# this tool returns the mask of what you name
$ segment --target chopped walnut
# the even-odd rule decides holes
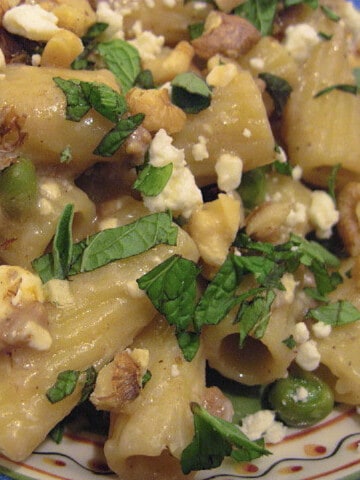
[[[51,345],[52,341],[48,328],[48,320],[47,313],[43,304],[44,296],[41,282],[39,278],[31,273],[19,267],[7,266],[0,266],[0,350],[8,350],[14,347],[29,347],[40,351],[49,349]]]
[[[337,197],[337,204],[339,212],[339,221],[337,225],[338,230],[341,237],[347,250],[351,256],[356,256],[360,255],[360,182],[349,182],[339,193]]]
[[[120,411],[130,402],[136,399],[140,393],[141,389],[142,377],[145,372],[148,361],[148,350],[134,349],[133,353],[129,350],[116,354],[113,361],[104,367],[99,373],[97,379],[95,388],[90,398],[95,407],[103,410]]]
[[[127,155],[130,155],[130,161],[131,165],[139,165],[143,163],[145,154],[149,147],[152,139],[152,137],[149,131],[141,125],[126,139],[124,144],[124,148]]]
[[[24,115],[20,116],[16,113],[13,107],[5,106],[0,109],[0,170],[6,168],[13,160],[17,155],[14,154],[16,148],[22,145],[27,134],[23,130],[24,125],[26,118]]]
[[[145,118],[142,125],[150,132],[155,132],[163,128],[169,134],[177,133],[182,130],[186,121],[186,114],[178,107],[171,102],[167,89],[150,89],[146,90],[135,87],[126,93],[126,98],[129,109],[132,114],[145,113]]]
[[[202,58],[208,59],[216,54],[222,54],[231,58],[237,58],[241,55],[249,51],[261,38],[260,32],[249,22],[243,18],[235,15],[231,15],[216,11],[211,11],[207,18],[203,35],[191,41],[197,55]]]

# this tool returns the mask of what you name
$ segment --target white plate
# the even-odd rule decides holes
[[[267,446],[274,454],[250,463],[235,464],[227,461],[221,468],[201,473],[196,478],[200,480],[233,480],[237,479],[290,480],[313,480],[317,479],[336,480],[360,480],[360,418],[355,408],[339,407],[325,420],[316,426],[305,430],[290,430],[286,438],[280,444]],[[108,470],[102,451],[102,438],[64,435],[65,436],[60,446],[47,439],[27,461],[17,463],[0,456],[0,480],[66,480],[113,480],[117,478]]]

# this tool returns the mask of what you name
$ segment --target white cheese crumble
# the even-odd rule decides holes
[[[206,144],[208,143],[208,139],[201,135],[198,138],[198,142],[193,145],[192,148],[192,154],[195,161],[202,161],[207,158],[209,158],[209,153],[207,149]]]
[[[244,417],[240,429],[249,439],[253,441],[264,437],[265,441],[271,443],[277,443],[283,440],[286,434],[287,429],[285,425],[275,420],[275,412],[270,410],[261,410],[253,414],[250,414]]]
[[[307,210],[305,205],[300,202],[295,202],[288,215],[286,219],[286,225],[290,227],[294,227],[299,224],[304,223],[306,222],[307,218]]]
[[[219,189],[227,193],[231,191],[236,189],[240,184],[242,175],[243,167],[243,163],[241,158],[235,155],[227,153],[222,153],[218,159],[215,165],[215,169],[217,176],[217,182]]]
[[[339,213],[335,206],[334,202],[330,195],[324,191],[316,190],[311,193],[311,202],[309,210],[309,217],[311,222],[316,229],[315,233],[318,238],[328,238],[331,236],[332,228],[339,220]]]
[[[259,57],[252,57],[249,62],[250,66],[255,69],[258,70],[263,70],[265,66],[265,63],[263,59]]]
[[[301,62],[305,61],[309,56],[313,47],[318,44],[321,40],[317,32],[313,27],[308,24],[304,23],[298,23],[300,24],[292,25],[288,26],[285,31],[285,38],[284,45],[289,54],[293,57],[296,61]]]
[[[282,276],[281,281],[282,284],[285,288],[285,290],[278,291],[275,302],[275,307],[279,307],[284,304],[290,304],[294,302],[295,296],[296,287],[298,284],[294,277],[292,273],[286,273]]]
[[[345,1],[343,7],[343,12],[342,19],[344,20],[346,27],[350,30],[354,37],[355,42],[360,41],[360,11],[355,7],[351,1]]]
[[[2,20],[3,27],[8,31],[14,34],[19,35],[28,39],[36,41],[47,41],[55,35],[60,30],[57,26],[58,18],[51,12],[49,12],[42,8],[37,4],[33,5],[27,4],[22,4],[6,11]]]
[[[160,194],[152,197],[143,195],[143,200],[145,205],[150,211],[155,212],[165,211],[169,209],[176,215],[181,215],[188,219],[195,209],[203,203],[201,191],[196,185],[194,176],[191,171],[187,166],[183,149],[178,149],[172,145],[173,138],[168,135],[164,129],[160,129],[156,134],[149,148],[149,163],[157,168],[172,163],[173,167],[172,174],[166,186]]]
[[[304,402],[308,400],[309,394],[308,390],[304,387],[303,386],[299,386],[296,390],[295,394],[292,395],[293,400],[296,402]]]
[[[107,2],[98,2],[96,13],[97,21],[98,22],[106,23],[108,26],[101,36],[102,40],[112,39],[115,38],[124,39],[123,24],[123,14],[119,11],[115,11],[111,8]]]
[[[151,60],[157,57],[160,53],[164,44],[165,40],[164,36],[158,36],[154,34],[150,31],[142,31],[142,25],[140,21],[136,21],[133,26],[132,30],[135,35],[135,39],[127,41],[138,50],[140,56],[143,61]]]
[[[297,322],[295,326],[293,335],[294,339],[297,344],[302,344],[309,340],[310,336],[310,333],[305,322]]]
[[[281,163],[286,163],[287,161],[287,156],[283,148],[278,145],[277,145],[274,151],[274,160],[277,161]]]
[[[247,128],[244,128],[242,132],[242,135],[247,138],[251,138],[252,134],[251,130]]]
[[[318,350],[316,342],[311,339],[299,345],[295,360],[298,365],[304,370],[309,371],[313,371],[319,366],[321,358],[320,352]]]
[[[325,338],[329,336],[332,330],[332,326],[321,321],[318,321],[312,325],[312,331],[315,336],[316,337],[320,339]]]
[[[180,371],[179,368],[177,364],[172,364],[171,367],[171,377],[178,377],[180,375]]]
[[[294,180],[299,181],[301,179],[303,172],[302,168],[298,165],[297,165],[293,167],[291,175]]]

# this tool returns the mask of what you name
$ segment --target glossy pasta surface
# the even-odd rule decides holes
[[[223,460],[242,463],[271,454],[271,445],[281,441],[291,428],[281,421],[281,403],[291,402],[295,427],[311,425],[300,416],[309,404],[315,422],[325,419],[334,404],[360,405],[360,261],[360,10],[346,0],[268,1],[96,0],[0,1],[0,453],[12,461],[24,461],[49,436],[59,443],[63,435],[80,427],[90,409],[92,430],[100,417],[106,463],[120,479],[175,480],[195,477],[198,471],[219,467]],[[262,410],[249,413],[237,398],[244,389],[258,389]],[[286,378],[294,379],[294,390],[272,404],[268,392]],[[326,405],[312,392],[313,385],[326,385]]]

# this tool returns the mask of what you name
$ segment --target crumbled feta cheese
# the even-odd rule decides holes
[[[8,31],[14,34],[36,41],[47,41],[55,35],[60,30],[57,26],[58,18],[51,12],[49,12],[42,8],[37,4],[33,5],[27,4],[21,4],[23,5],[16,6],[6,11],[2,20],[3,27]]]
[[[291,174],[293,179],[297,181],[299,181],[301,179],[303,171],[301,167],[299,165],[295,165],[292,170],[292,174]]]
[[[257,70],[263,70],[265,66],[265,63],[263,59],[259,57],[252,57],[249,62],[251,67]]]
[[[342,18],[345,23],[346,27],[350,30],[354,37],[356,43],[360,38],[360,11],[355,7],[351,1],[345,1],[343,7],[343,11]]]
[[[296,287],[298,284],[294,277],[291,273],[286,273],[282,276],[281,281],[282,285],[285,287],[285,291],[279,291],[278,297],[280,298],[280,304],[284,303],[289,304],[293,303],[293,302],[295,298],[295,293]]]
[[[192,154],[195,161],[201,161],[207,158],[209,158],[209,153],[206,146],[208,139],[201,135],[198,138],[198,142],[192,146]]]
[[[287,161],[287,156],[283,148],[278,145],[277,145],[274,151],[274,160],[277,161],[281,163],[286,163]]]
[[[245,416],[242,420],[241,430],[249,439],[253,441],[264,437],[266,442],[273,443],[281,442],[286,434],[286,427],[282,423],[275,421],[275,412],[270,410],[261,410],[255,413]]]
[[[40,195],[50,200],[55,200],[60,198],[61,196],[61,191],[59,186],[57,182],[55,181],[49,180],[45,180],[40,182],[39,189]]]
[[[41,62],[41,55],[39,54],[33,54],[31,57],[31,62],[32,66],[40,66]]]
[[[47,282],[44,286],[44,291],[46,300],[55,304],[59,307],[66,307],[75,304],[75,299],[71,290],[71,285],[68,280],[52,279]]]
[[[196,185],[194,176],[187,166],[183,149],[178,149],[172,145],[173,138],[168,135],[164,129],[160,129],[156,134],[149,148],[149,163],[154,166],[158,167],[173,163],[173,169],[172,174],[166,186],[160,194],[152,197],[148,196],[143,196],[143,200],[146,207],[152,212],[156,212],[164,211],[168,209],[172,210],[175,215],[182,215],[186,218],[189,218],[194,209],[195,209],[203,203],[201,191]]]
[[[313,47],[318,44],[321,40],[317,32],[313,27],[308,24],[304,23],[298,23],[300,24],[292,25],[288,26],[285,31],[285,38],[284,45],[286,49],[289,53],[296,61],[301,62],[305,61],[309,56]]]
[[[243,132],[242,133],[243,136],[247,138],[251,138],[252,134],[251,130],[247,128],[244,128]]]
[[[117,38],[124,39],[123,24],[123,14],[119,11],[115,11],[109,6],[108,2],[98,2],[96,13],[97,18],[97,22],[106,23],[108,26],[105,31],[102,35],[103,40]]]
[[[303,386],[299,386],[296,390],[295,394],[291,396],[295,402],[304,402],[308,399],[309,395],[309,394],[308,390],[304,387]]]
[[[310,333],[305,322],[297,322],[295,326],[293,335],[294,339],[297,344],[302,344],[309,340],[310,336]]]
[[[178,365],[176,364],[172,364],[171,367],[171,376],[174,377],[178,377],[180,375],[180,371]]]
[[[207,84],[214,87],[225,87],[234,79],[238,72],[238,68],[232,63],[227,63],[229,64],[215,66],[209,73],[206,78]]]
[[[330,238],[332,227],[339,221],[339,213],[336,209],[334,202],[330,195],[324,191],[316,190],[311,193],[311,202],[309,210],[309,218],[316,230],[316,234],[318,238]]]
[[[316,337],[320,339],[325,338],[329,336],[332,330],[332,326],[321,321],[318,321],[312,325],[312,331],[315,336]]]
[[[141,21],[136,21],[132,29],[135,35],[135,39],[127,41],[132,45],[138,50],[140,56],[143,61],[155,59],[154,58],[159,55],[164,44],[165,39],[164,36],[158,36],[154,34],[150,31],[142,31]]]
[[[304,370],[309,371],[313,371],[319,366],[321,358],[320,352],[318,350],[317,345],[315,341],[311,339],[299,345],[297,353],[295,360],[298,365]]]
[[[300,202],[295,202],[295,203],[291,209],[286,219],[286,225],[290,227],[294,227],[299,224],[304,223],[306,222],[307,218],[307,210],[305,205]]]
[[[227,153],[222,153],[218,159],[215,165],[215,169],[217,176],[217,182],[219,189],[225,192],[229,192],[236,189],[240,185],[242,174],[243,167],[243,163],[241,158],[235,155]]]

